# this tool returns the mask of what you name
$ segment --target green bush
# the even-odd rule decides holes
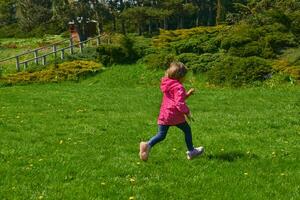
[[[229,85],[237,87],[256,82],[261,82],[271,77],[272,73],[272,69],[269,62],[267,60],[257,57],[251,57],[243,58],[227,56],[220,60],[220,62],[217,62],[215,66],[207,73],[209,82],[214,84],[221,85]]]
[[[128,55],[129,55],[125,48],[121,47],[120,45],[110,44],[106,44],[104,45],[100,45],[97,49],[98,57],[101,63],[107,66],[114,64],[119,64],[126,63],[128,59]]]
[[[235,47],[230,47],[228,51],[229,54],[235,56],[241,57],[245,57],[256,56],[263,57],[262,53],[263,51],[263,47],[262,43],[256,42],[258,41],[252,41],[254,42],[250,42],[244,45],[239,46]]]
[[[290,16],[292,20],[291,27],[292,32],[298,37],[298,42],[300,39],[300,11],[296,11],[298,12],[295,12]]]
[[[0,38],[8,38],[17,37],[15,36],[20,35],[24,32],[19,29],[18,24],[12,24],[10,25],[2,26],[0,29]]]
[[[185,65],[195,73],[201,73],[209,71],[216,62],[218,62],[223,55],[219,53],[217,54],[205,53],[200,55],[192,53],[186,53],[176,56],[176,58],[177,60],[184,63]]]
[[[95,61],[99,61],[97,50],[96,48],[91,47],[87,47],[83,49],[83,53],[79,53],[68,55],[66,56],[66,60],[72,61],[75,60],[86,60]]]
[[[138,60],[146,55],[153,53],[155,53],[155,48],[151,46],[151,38],[146,38],[142,36],[130,35],[129,34],[129,38],[133,41],[133,44],[132,49],[135,54],[137,58]]]
[[[176,56],[174,54],[166,52],[159,52],[161,53],[154,54],[150,54],[144,57],[139,61],[142,62],[146,65],[148,69],[166,69],[169,67],[170,63],[176,60]]]
[[[227,50],[228,50],[232,47],[238,47],[247,43],[251,42],[253,40],[249,37],[245,37],[241,35],[236,37],[235,36],[226,38],[221,42],[221,48]]]
[[[183,53],[181,54],[177,56],[176,55],[177,60],[183,63],[187,63],[197,61],[199,59],[199,55],[194,53]]]
[[[53,65],[47,69],[40,71],[36,71],[31,73],[29,72],[22,72],[6,76],[0,79],[0,83],[3,85],[26,84],[27,83],[43,83],[50,82],[73,81],[77,81],[87,76],[92,75],[96,73],[101,69],[102,65],[98,63],[91,61],[73,61],[71,62],[65,62],[57,65]]]
[[[112,44],[101,44],[97,49],[98,58],[102,64],[103,63],[105,66],[109,66],[115,64],[119,64],[132,63],[136,61],[138,57],[136,53],[133,48],[133,42],[130,38],[123,35],[118,34],[112,38]]]
[[[171,43],[170,46],[176,53],[176,54],[189,53],[195,53],[199,54],[206,53],[210,53],[217,52],[219,47],[219,42],[216,38],[216,33],[202,33],[204,34],[192,36],[193,37],[182,40],[176,41]]]
[[[172,45],[171,43],[172,50],[173,48],[176,52],[176,54],[187,53],[195,53],[200,54],[204,52],[204,51],[201,45],[204,41],[208,39],[208,38],[205,34],[205,37],[204,37],[202,35],[194,37],[179,41],[175,42]]]

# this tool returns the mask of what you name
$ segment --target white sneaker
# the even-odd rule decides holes
[[[204,153],[204,147],[200,146],[200,147],[195,148],[191,151],[187,151],[186,154],[187,152],[187,159],[191,160],[192,159],[196,157],[202,155],[200,154]]]

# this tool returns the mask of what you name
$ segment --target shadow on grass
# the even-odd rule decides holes
[[[233,162],[240,159],[258,159],[258,156],[255,154],[251,153],[247,154],[242,152],[237,151],[233,151],[231,152],[224,152],[216,154],[208,154],[207,157],[210,160],[218,160],[222,161]]]

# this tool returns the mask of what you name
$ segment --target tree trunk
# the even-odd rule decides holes
[[[208,13],[209,11],[208,16],[208,26],[212,26],[213,24],[213,4],[211,0],[210,2],[209,9]]]
[[[138,25],[138,33],[140,37],[142,34],[142,29],[141,25]]]
[[[122,18],[121,23],[122,32],[125,36],[126,34],[126,29],[124,20]]]
[[[166,16],[165,18],[164,16],[164,28],[165,30],[168,29],[167,20]]]
[[[152,20],[150,18],[148,28],[149,35],[153,34],[152,33]]]
[[[222,23],[225,19],[224,6],[222,0],[217,0],[217,9],[216,20],[216,24],[218,25]]]
[[[116,32],[116,18],[117,17],[113,16],[113,32]]]

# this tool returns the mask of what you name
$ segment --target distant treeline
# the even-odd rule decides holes
[[[111,32],[130,33],[135,32],[139,34],[147,34],[151,35],[157,33],[159,29],[173,29],[190,28],[200,26],[212,26],[220,24],[234,24],[250,15],[270,9],[279,9],[285,11],[293,9],[299,9],[300,0],[162,0],[158,1],[150,0],[0,0],[0,37],[11,36],[22,36],[30,34],[36,36],[47,33],[52,34],[60,33],[68,29],[68,22],[73,21],[82,31],[89,20],[95,20],[97,24],[97,30],[99,33],[104,32]]]

